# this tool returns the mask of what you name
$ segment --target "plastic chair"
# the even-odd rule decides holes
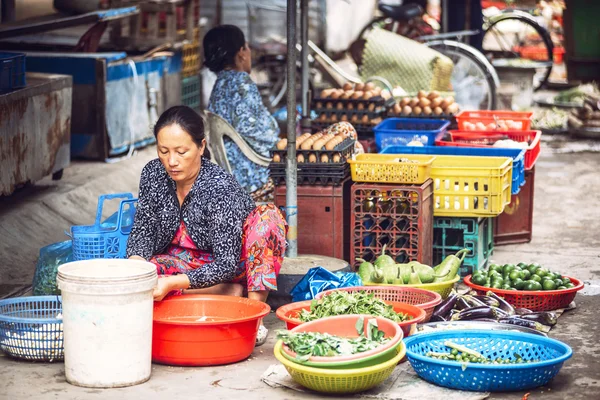
[[[208,122],[207,145],[213,159],[217,164],[230,173],[232,173],[231,167],[227,158],[223,136],[228,136],[240,149],[245,156],[251,161],[261,166],[268,167],[271,159],[258,154],[249,146],[243,138],[228,122],[218,115],[208,111],[204,111]]]

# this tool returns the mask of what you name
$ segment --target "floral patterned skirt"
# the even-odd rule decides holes
[[[242,251],[234,280],[227,283],[241,283],[250,291],[277,290],[277,284],[276,280],[280,270],[286,248],[286,239],[287,225],[280,211],[272,204],[259,205],[259,206],[249,214],[243,226]],[[153,256],[149,261],[155,264],[159,275],[174,275],[198,268],[214,260],[213,255],[209,252],[197,249],[185,229],[185,225],[182,223],[166,254]]]

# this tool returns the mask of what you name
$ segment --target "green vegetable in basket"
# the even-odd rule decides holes
[[[382,269],[375,268],[375,269],[372,274],[372,282],[375,283],[384,283],[384,273]]]
[[[410,279],[411,272],[411,265],[409,264],[399,264],[399,272],[400,278],[403,280],[402,284],[408,284]]]
[[[391,305],[386,304],[383,300],[376,298],[374,294],[363,291],[356,292],[336,291],[320,299],[312,301],[310,310],[303,310],[299,313],[298,317],[301,321],[306,322],[322,318],[331,316],[355,314],[364,314],[384,317],[396,322],[402,322],[412,318],[404,313],[396,313]]]
[[[436,276],[433,268],[424,264],[422,264],[416,261],[413,261],[407,264],[414,268],[418,274],[421,281],[424,284],[433,282]]]
[[[397,264],[387,264],[381,268],[383,272],[384,276],[384,282],[388,284],[394,284],[398,276],[398,269],[396,265]]]
[[[422,283],[417,272],[415,270],[414,266],[411,266],[411,272],[410,276],[409,281],[408,283],[412,285],[418,285],[422,284]]]
[[[367,332],[364,332],[364,320],[362,317],[357,320],[357,332],[359,336],[355,338],[346,338],[333,335],[327,333],[313,332],[293,332],[282,330],[277,331],[277,337],[283,341],[283,343],[296,353],[296,360],[301,363],[307,361],[313,356],[327,357],[349,355],[360,353],[372,350],[380,346],[390,339],[384,337],[384,332],[380,330],[377,325],[377,320],[373,319],[368,321]]]
[[[377,268],[382,268],[387,265],[395,265],[395,262],[393,258],[388,255],[385,254],[386,248],[387,245],[384,245],[380,256],[378,256],[373,265]]]
[[[358,274],[363,282],[363,283],[370,282],[371,282],[372,278],[372,275],[375,270],[375,268],[373,264],[361,258],[357,258],[357,260],[361,262],[361,263],[358,269]]]
[[[434,267],[434,269],[436,276],[433,281],[435,283],[447,282],[453,279],[458,275],[459,269],[466,255],[471,250],[467,249],[459,250],[455,255],[450,255],[445,258],[438,266]]]

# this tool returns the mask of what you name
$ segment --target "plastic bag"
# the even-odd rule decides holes
[[[72,261],[72,242],[69,240],[63,242],[55,243],[41,248],[33,280],[33,293],[35,296],[48,295],[59,295],[60,291],[57,286],[56,280],[57,270],[60,265]]]
[[[362,286],[362,281],[358,274],[354,273],[340,272],[333,273],[322,267],[318,266],[310,269],[307,273],[296,285],[291,292],[293,302],[308,300],[312,300],[317,294],[327,290],[348,287]]]

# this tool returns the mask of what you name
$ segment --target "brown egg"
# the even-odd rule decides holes
[[[399,104],[400,104],[401,108],[402,107],[409,105],[411,101],[411,99],[407,97],[403,98],[402,98]]]
[[[372,96],[373,98],[373,92],[371,91],[367,91],[363,94],[362,98],[365,100],[369,100]]]
[[[410,115],[412,112],[412,108],[409,106],[407,105],[403,107],[402,112],[403,115]]]
[[[356,123],[360,120],[358,120],[358,116],[357,114],[353,114],[350,120],[351,123]]]
[[[418,98],[423,98],[427,97],[427,92],[426,92],[422,90],[420,90],[417,95]]]
[[[412,111],[413,111],[414,116],[415,115],[421,115],[422,111],[422,108],[419,106],[415,106]]]
[[[340,95],[340,99],[350,99],[352,96],[354,92],[352,91],[346,91],[341,97]]]
[[[419,104],[422,108],[430,106],[431,102],[430,100],[424,97],[422,99],[421,97]]]
[[[362,83],[357,83],[355,86],[355,90],[359,91],[363,91],[365,87],[366,86]]]
[[[369,82],[365,84],[365,89],[363,90],[369,91],[373,90],[375,88],[375,84],[371,82]]]
[[[329,158],[327,154],[322,154],[320,158],[321,163],[327,163],[329,162]]]
[[[297,162],[300,163],[304,163],[305,161],[304,155],[303,154],[299,154],[298,156],[297,154]]]
[[[281,158],[279,154],[274,154],[273,157],[273,162],[277,163],[281,162]]]
[[[433,110],[433,114],[435,115],[439,115],[443,114],[443,111],[441,107],[435,107]]]
[[[315,163],[317,162],[317,158],[315,154],[314,153],[310,153],[308,159],[309,163]]]
[[[410,101],[409,105],[414,108],[415,107],[419,105],[420,101],[420,99],[416,98],[412,98]]]
[[[334,91],[331,95],[330,97],[333,99],[338,99],[341,95],[338,91]]]
[[[286,148],[288,140],[284,138],[285,139],[282,139],[277,143],[276,148],[280,150],[284,150]]]
[[[438,97],[431,100],[431,105],[430,105],[432,108],[439,107],[441,104],[443,100],[442,98]]]
[[[432,100],[437,98],[440,97],[440,93],[436,91],[431,91],[433,92],[430,92],[428,96],[427,95],[428,99]]]
[[[363,124],[367,124],[369,123],[369,119],[368,115],[364,115],[361,119],[361,123]]]
[[[425,106],[424,108],[423,106],[423,111],[421,112],[425,115],[430,115],[432,114],[432,110],[429,106]]]
[[[332,161],[335,163],[339,163],[341,160],[341,155],[339,153],[335,153],[332,158]]]
[[[342,114],[341,119],[340,117],[340,121],[345,122],[349,121],[348,120],[348,116],[346,114]]]
[[[402,108],[400,104],[395,104],[393,108],[393,113],[397,115],[401,114],[402,112]]]
[[[357,91],[353,93],[352,98],[353,99],[360,99],[363,95],[364,93],[361,91]]]
[[[343,89],[346,90],[352,90],[353,88],[353,84],[349,82],[347,82],[343,85]]]

